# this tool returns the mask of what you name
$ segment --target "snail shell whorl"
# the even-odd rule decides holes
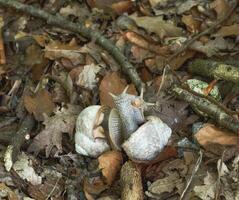
[[[162,150],[168,142],[169,139],[171,135],[172,131],[167,125],[160,120],[160,118],[154,116],[149,119],[149,121],[144,124],[137,129],[131,136],[128,140],[124,142],[122,146],[125,151],[130,158],[141,161],[146,161],[153,160]]]
[[[122,122],[122,126],[125,140],[126,139],[129,138],[132,133],[138,129],[139,125],[143,123],[144,121],[144,117],[142,113],[139,108],[135,107],[132,105],[132,101],[133,101],[140,97],[132,95],[126,93],[122,93],[122,94],[113,97],[114,102],[117,110],[118,110]]]
[[[76,125],[75,142],[75,148],[77,152],[78,153],[87,156],[96,157],[103,153],[104,152],[110,149],[110,147],[108,144],[106,139],[102,138],[94,138],[93,133],[94,126],[96,125],[95,122],[97,114],[101,108],[101,106],[97,105],[93,105],[95,106],[90,106],[84,109],[79,115],[77,119]],[[101,118],[102,116],[98,117]]]

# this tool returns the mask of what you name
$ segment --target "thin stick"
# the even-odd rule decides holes
[[[180,200],[182,200],[184,197],[191,183],[193,178],[197,172],[199,168],[202,161],[203,154],[201,150],[200,150],[198,159],[195,165],[195,168],[194,168],[192,173],[188,181],[187,180],[187,184],[185,188],[180,197]]]
[[[83,24],[79,23],[74,23],[68,20],[64,17],[58,14],[57,15],[53,15],[47,12],[32,6],[26,5],[14,0],[0,0],[0,5],[4,7],[11,8],[12,8],[18,11],[23,12],[30,15],[44,20],[50,25],[61,27],[61,28],[69,30],[73,32],[78,33],[84,37],[85,37],[94,41],[103,48],[110,53],[113,57],[119,64],[124,72],[128,75],[131,80],[135,85],[138,90],[139,92],[142,86],[144,88],[144,84],[141,80],[135,68],[134,67],[117,47],[109,40],[104,37],[99,31],[95,30],[93,30],[84,26]]]

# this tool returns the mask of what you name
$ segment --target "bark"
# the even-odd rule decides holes
[[[190,103],[190,105],[196,106],[199,110],[205,113],[211,118],[215,121],[221,126],[233,131],[234,132],[238,134],[239,134],[239,121],[237,120],[227,113],[222,109],[205,98],[194,95],[188,91],[180,87],[176,86],[173,89],[173,90],[178,98]]]
[[[188,69],[191,73],[199,75],[216,79],[220,79],[233,82],[235,83],[239,83],[239,68],[231,65],[218,62],[210,60],[196,59],[190,64],[190,65]]]
[[[140,169],[138,168],[136,164],[131,161],[127,161],[123,166],[121,170],[121,179],[120,177],[121,185],[121,189],[122,187],[121,194],[121,200],[143,200],[143,189],[141,175]]]

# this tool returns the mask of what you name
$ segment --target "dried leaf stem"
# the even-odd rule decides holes
[[[74,23],[68,20],[64,17],[58,14],[54,15],[40,9],[19,2],[14,0],[0,0],[0,5],[7,8],[12,8],[18,11],[23,12],[30,15],[41,19],[46,21],[47,24],[60,27],[61,28],[69,30],[73,32],[78,33],[84,37],[85,37],[94,41],[103,48],[110,53],[113,57],[119,64],[124,72],[128,75],[131,80],[135,85],[140,92],[141,87],[144,87],[144,83],[141,80],[135,68],[122,53],[112,42],[104,37],[99,31],[95,30],[93,30],[90,28],[85,27],[83,24],[79,23]]]

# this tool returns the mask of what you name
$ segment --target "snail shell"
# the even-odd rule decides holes
[[[84,109],[79,115],[77,119],[76,125],[75,142],[75,148],[77,152],[78,153],[87,156],[93,157],[97,157],[104,152],[110,149],[110,147],[106,139],[107,138],[95,138],[93,134],[94,130],[95,127],[100,125],[103,120],[104,116],[103,112],[98,116],[101,106],[97,105],[93,105],[95,106],[90,106]]]
[[[163,122],[162,122],[160,118],[154,116],[148,117],[149,121],[148,121],[137,129],[131,136],[128,140],[124,142],[122,146],[126,153],[131,159],[141,161],[147,161],[152,160],[162,151],[166,144],[167,144],[172,132],[171,128],[167,126],[168,125]]]
[[[144,122],[144,118],[143,114],[139,108],[134,106],[132,103],[133,102],[137,100],[141,100],[142,99],[138,96],[127,94],[125,90],[123,93],[117,96],[116,95],[112,95],[116,108],[119,114],[120,118],[122,122],[122,126],[124,139],[128,139],[132,133],[138,129],[139,125],[143,123]]]

